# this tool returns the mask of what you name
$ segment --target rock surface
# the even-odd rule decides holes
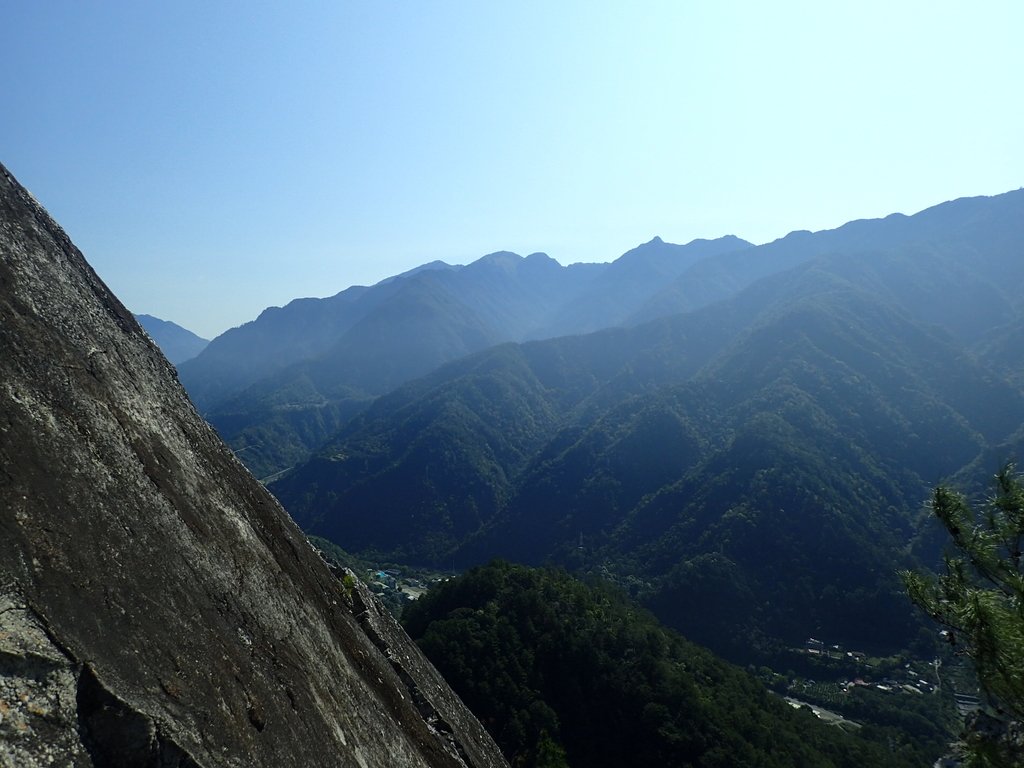
[[[494,742],[396,626],[387,624],[370,594],[346,588],[334,577],[270,494],[250,476],[194,410],[167,362],[62,231],[0,165],[0,766],[361,766],[504,766]]]

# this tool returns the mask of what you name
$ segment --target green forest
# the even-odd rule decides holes
[[[930,764],[944,751],[948,737],[941,727],[928,727],[927,718],[935,713],[881,715],[889,724],[871,724],[849,731],[822,723],[807,708],[795,709],[750,674],[730,665],[664,627],[608,583],[584,583],[563,572],[494,562],[443,584],[405,610],[404,627],[489,730],[514,766],[617,766],[630,765],[770,766],[918,766]],[[854,702],[859,714],[880,713],[880,708]]]
[[[933,488],[944,484],[977,499],[998,467],[1024,449],[1021,335],[1024,288],[1024,194],[956,200],[915,215],[853,222],[823,233],[798,232],[760,247],[729,238],[677,246],[652,239],[609,264],[562,267],[542,255],[493,254],[462,268],[439,264],[327,299],[297,301],[215,341],[181,371],[217,426],[308,534],[340,547],[364,563],[455,574],[496,559],[555,568],[629,597],[622,610],[657,619],[668,649],[682,642],[671,630],[743,669],[740,679],[848,719],[855,750],[919,764],[940,755],[963,723],[950,697],[976,698],[978,689],[963,656],[944,647],[926,613],[914,609],[898,574],[940,569],[948,539],[926,504]],[[493,615],[461,613],[437,614],[433,631],[418,616],[454,587],[442,587],[409,610],[428,651],[455,614],[469,636],[496,636],[493,664],[511,664],[503,713],[490,714],[508,752],[528,761],[589,760],[556,692],[524,681],[536,643],[534,610],[554,633],[560,614],[524,594]],[[687,733],[680,721],[660,717],[663,691],[634,664],[628,673],[652,708],[633,717],[663,735]],[[463,657],[455,636],[446,636],[441,668]],[[397,612],[408,598],[398,589],[384,595]],[[625,681],[607,702],[636,698]],[[733,751],[765,747],[753,737]],[[475,669],[482,686],[500,678]],[[618,638],[608,648],[644,646]],[[822,759],[843,763],[823,745]],[[579,643],[567,629],[560,645]],[[673,736],[662,747],[683,749]]]

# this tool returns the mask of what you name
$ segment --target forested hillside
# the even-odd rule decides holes
[[[181,379],[204,414],[256,474],[264,477],[305,459],[347,419],[374,398],[442,364],[501,342],[549,337],[620,324],[665,285],[699,260],[751,246],[737,237],[726,237],[711,241],[698,240],[686,245],[667,244],[658,239],[637,247],[610,264],[576,264],[564,267],[540,252],[524,258],[508,252],[493,253],[463,267],[434,262],[369,287],[354,287],[327,299],[299,299],[282,308],[269,308],[254,321],[219,336],[201,356],[180,366]]]
[[[587,586],[563,573],[493,562],[444,585],[406,610],[405,627],[493,735],[511,764],[524,767],[662,765],[814,767],[917,766],[930,764],[946,747],[941,729],[915,738],[895,728],[870,725],[852,734],[818,720],[807,709],[796,711],[754,679],[665,628],[609,586]]]
[[[929,563],[938,555],[920,510],[930,486],[959,472],[990,472],[984,461],[1017,445],[1024,415],[1024,396],[1014,374],[1020,354],[995,352],[1020,321],[1024,271],[1018,257],[1024,238],[1021,192],[990,199],[959,201],[915,217],[849,224],[854,243],[878,246],[875,250],[824,255],[756,281],[732,297],[696,311],[624,329],[495,348],[452,363],[387,395],[345,425],[317,456],[271,486],[302,526],[354,550],[409,562],[470,565],[498,555],[536,564],[551,560],[582,569],[607,568],[642,585],[637,592],[666,621],[733,658],[819,633],[874,646],[901,647],[918,631],[893,573],[920,557]]]

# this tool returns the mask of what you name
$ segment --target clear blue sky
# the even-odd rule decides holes
[[[609,260],[654,235],[676,242],[731,233],[761,243],[798,229],[832,228],[848,220],[917,210],[956,197],[1004,192],[1024,185],[1024,2],[972,2],[649,2],[331,1],[319,2],[47,2],[4,2],[0,18],[5,63],[1,77],[0,158],[62,224],[109,285],[133,311],[156,314],[210,337],[297,296],[327,296],[436,259],[463,264],[493,250],[544,251],[563,263]]]

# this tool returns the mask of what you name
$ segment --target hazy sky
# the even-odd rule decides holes
[[[1004,192],[1024,185],[1024,2],[1002,2],[725,2],[473,1],[173,2],[3,2],[0,27],[5,63],[1,74],[0,159],[63,225],[102,277],[133,311],[158,315],[210,337],[297,296],[329,296],[352,284],[366,284],[433,259],[462,264],[495,250],[544,251],[563,263],[609,260],[654,235],[676,242],[731,233],[761,243],[798,229],[832,228],[850,219],[912,212],[954,197]]]

